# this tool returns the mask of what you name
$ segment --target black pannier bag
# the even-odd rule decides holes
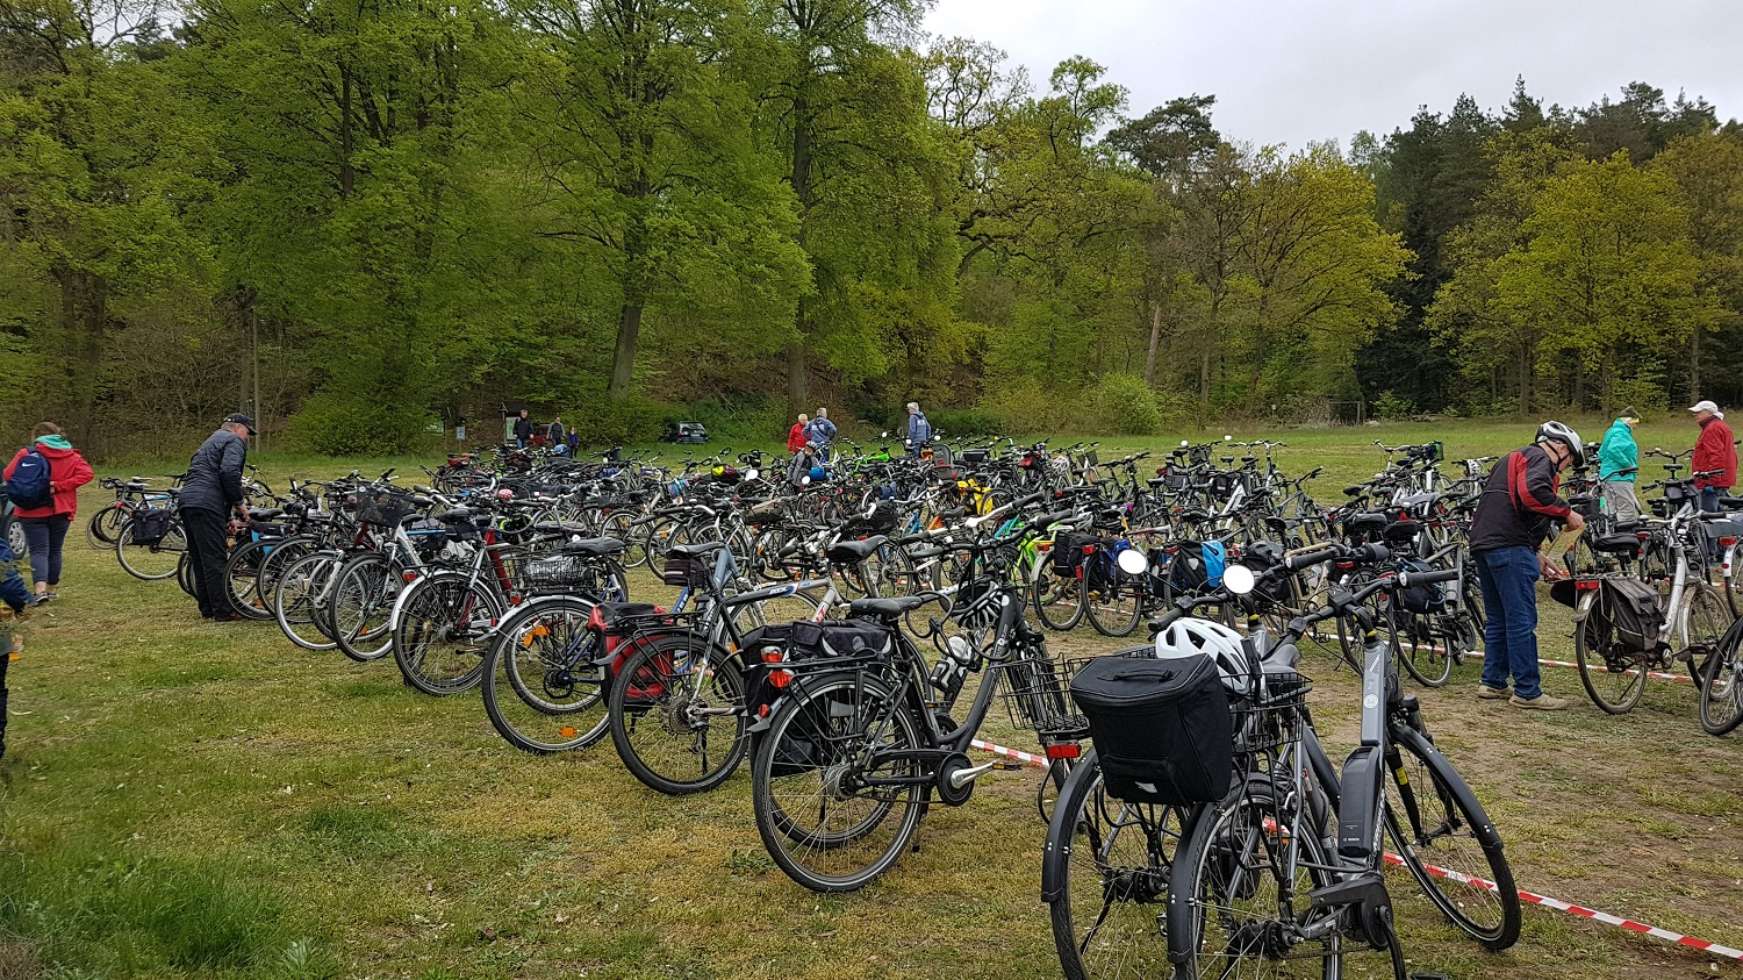
[[[1219,801],[1228,792],[1233,774],[1233,723],[1228,697],[1212,658],[1101,657],[1084,666],[1069,686],[1072,698],[1087,720],[1107,791],[1117,798],[1133,802],[1181,805]]]
[[[775,668],[802,674],[807,666],[827,668],[827,661],[851,657],[888,656],[894,649],[889,629],[876,621],[854,619],[819,623],[807,621],[765,625],[746,634],[741,652],[745,666],[745,708],[753,725],[782,693],[769,682],[769,675]],[[814,701],[810,703],[812,717],[799,719],[789,726],[782,757],[773,761],[772,774],[779,776],[792,775],[828,762],[822,755],[827,747],[806,736],[829,732],[830,719],[822,715],[827,705]],[[769,650],[782,651],[787,659],[776,663],[765,663],[762,656]],[[755,755],[763,733],[752,731],[751,754]]]
[[[172,510],[168,508],[143,510],[134,516],[129,534],[131,544],[143,546],[157,545],[166,537],[172,520]]]
[[[1096,544],[1100,539],[1092,533],[1069,531],[1061,531],[1056,534],[1051,552],[1052,572],[1058,578],[1073,578],[1084,559],[1084,547]]]
[[[1601,600],[1609,612],[1617,640],[1624,646],[1637,651],[1653,651],[1659,646],[1664,619],[1657,592],[1650,584],[1631,578],[1605,578],[1601,580]]]
[[[1400,592],[1400,602],[1404,609],[1412,613],[1423,614],[1439,613],[1446,609],[1448,600],[1446,589],[1449,583],[1411,584]],[[1408,574],[1428,573],[1437,570],[1423,561],[1413,559],[1409,559],[1401,563],[1401,570]]]

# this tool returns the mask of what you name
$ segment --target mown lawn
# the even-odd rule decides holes
[[[14,665],[9,754],[0,764],[0,978],[147,976],[319,977],[796,976],[1049,977],[1058,971],[1037,880],[1044,829],[1033,812],[1034,775],[990,775],[966,808],[933,810],[912,853],[883,881],[854,896],[819,897],[796,888],[765,857],[754,827],[745,772],[712,794],[675,800],[650,794],[622,770],[608,742],[567,758],[532,758],[509,749],[488,726],[476,694],[433,700],[404,687],[390,661],[364,665],[292,648],[271,624],[203,625],[173,583],[138,583],[75,537],[60,601],[33,620],[24,657]],[[1735,946],[1743,944],[1742,743],[1700,733],[1691,687],[1658,683],[1634,714],[1614,719],[1588,706],[1574,671],[1546,668],[1548,690],[1581,702],[1565,714],[1528,714],[1473,698],[1477,666],[1465,664],[1445,690],[1420,692],[1430,726],[1490,807],[1522,887]],[[1464,977],[1649,977],[1740,974],[1736,965],[1549,911],[1527,908],[1522,942],[1508,954],[1485,955],[1444,928],[1421,899],[1401,897],[1402,926],[1414,968]],[[1283,434],[1287,469],[1326,465],[1323,496],[1378,467],[1373,440],[1445,439],[1450,457],[1501,451],[1525,440],[1528,427],[1461,424]],[[1356,687],[1328,654],[1309,653],[1315,715],[1335,749],[1354,735]],[[265,458],[269,480],[385,468],[386,462]],[[1545,602],[1544,656],[1571,660],[1567,617]],[[1646,426],[1641,445],[1687,445],[1692,425]],[[1068,654],[1117,646],[1083,631],[1052,638]],[[1352,976],[1376,975],[1380,959],[1355,958]],[[1024,744],[999,718],[993,737]]]

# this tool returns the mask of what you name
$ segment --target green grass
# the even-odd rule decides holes
[[[1038,879],[1044,829],[1034,815],[1029,772],[990,775],[965,808],[933,810],[912,853],[884,880],[854,896],[818,897],[794,887],[766,858],[754,828],[745,772],[711,794],[672,800],[649,793],[624,772],[608,743],[562,758],[534,758],[512,751],[491,731],[475,695],[431,700],[404,688],[393,666],[295,650],[269,625],[205,626],[172,583],[139,583],[74,537],[60,602],[32,621],[23,658],[14,665],[9,754],[0,764],[0,978],[377,976],[382,977],[1044,977],[1058,974]],[[1547,689],[1580,702],[1565,714],[1525,714],[1472,697],[1476,666],[1463,666],[1448,689],[1418,692],[1439,743],[1478,789],[1502,833],[1521,886],[1732,945],[1743,945],[1743,844],[1737,834],[1743,743],[1701,734],[1688,685],[1654,684],[1634,714],[1610,718],[1585,703],[1575,672],[1545,668]],[[1705,957],[1560,914],[1527,908],[1524,937],[1512,952],[1490,956],[1458,938],[1400,878],[1394,888],[1413,968],[1464,977],[1635,977],[1710,974]],[[1503,451],[1529,439],[1529,425],[1459,424],[1285,433],[1284,466],[1295,472],[1325,464],[1324,495],[1375,470],[1382,459],[1370,442],[1444,438],[1450,457]],[[1356,685],[1327,654],[1308,652],[1316,718],[1336,756],[1346,752],[1357,730]],[[264,457],[269,480],[386,468],[387,462]],[[1571,660],[1565,611],[1545,601],[1544,656]],[[1050,638],[1062,655],[1083,655],[1117,646],[1082,631]],[[1641,445],[1686,445],[1692,425],[1643,426]],[[996,713],[991,738],[1027,745]],[[1376,976],[1379,960],[1355,957],[1351,976]],[[1168,441],[1105,440],[1111,447]]]

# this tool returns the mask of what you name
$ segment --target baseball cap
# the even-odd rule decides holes
[[[250,416],[240,413],[233,413],[224,418],[224,424],[240,424],[247,428],[251,435],[257,434],[256,431],[254,421]]]
[[[1631,405],[1622,409],[1617,418],[1630,422],[1635,423],[1640,422],[1640,416],[1636,409]]]
[[[1710,400],[1701,400],[1687,410],[1693,413],[1710,412],[1716,415],[1722,415],[1716,403]]]

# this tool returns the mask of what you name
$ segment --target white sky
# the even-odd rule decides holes
[[[1136,116],[1171,98],[1196,92],[1218,96],[1212,119],[1226,138],[1300,147],[1310,140],[1336,138],[1344,147],[1360,128],[1383,135],[1403,126],[1422,103],[1444,114],[1462,90],[1493,111],[1508,99],[1516,75],[1524,74],[1530,92],[1548,104],[1585,105],[1635,79],[1656,85],[1672,100],[1679,88],[1716,104],[1720,118],[1743,117],[1743,0],[1431,0],[1371,2],[1311,0],[938,0],[924,27],[932,34],[966,36],[992,43],[1028,69],[1038,90],[1058,60],[1080,53],[1108,67],[1108,79],[1130,90],[1129,114]]]

